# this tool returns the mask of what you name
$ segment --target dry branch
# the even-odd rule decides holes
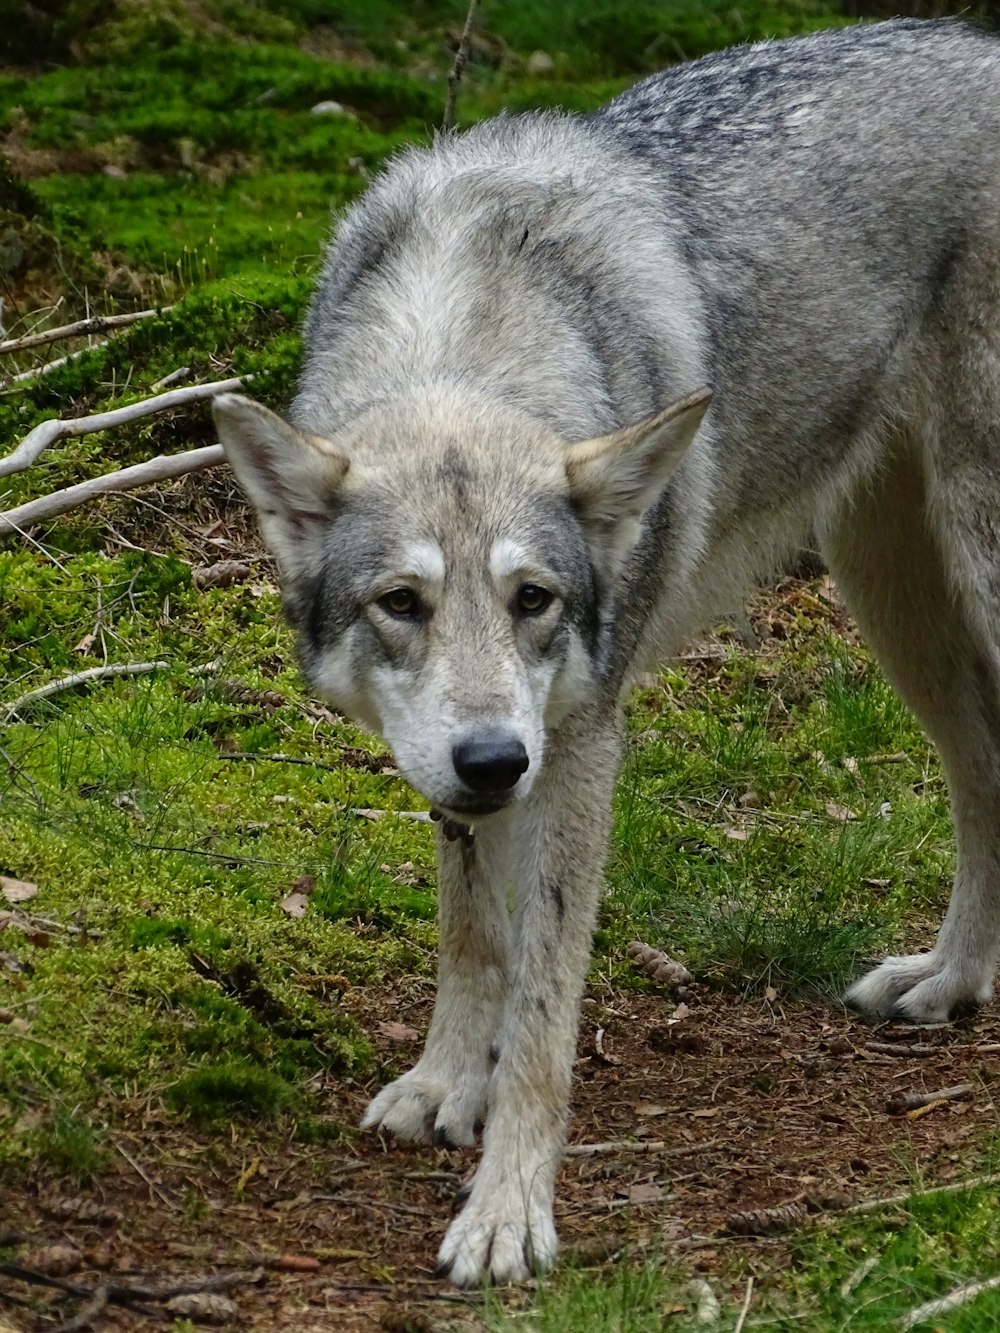
[[[93,1326],[107,1308],[109,1297],[108,1286],[100,1285],[95,1290],[92,1299],[85,1304],[75,1316],[53,1328],[50,1333],[77,1333]]]
[[[573,1144],[565,1146],[562,1154],[567,1157],[588,1157],[618,1153],[641,1154],[659,1153],[665,1156],[680,1156],[708,1149],[716,1145],[716,1140],[684,1145],[672,1146],[661,1140],[615,1140],[605,1142]]]
[[[948,1193],[961,1192],[982,1186],[1000,1183],[1000,1172],[970,1178],[925,1190],[916,1190],[908,1193],[874,1198],[862,1201],[839,1211],[844,1214],[860,1215],[874,1212],[886,1207],[909,1203],[916,1199],[922,1199]]]
[[[221,445],[212,445],[175,455],[167,455],[74,485],[0,513],[0,535],[6,532],[22,533],[33,525],[69,511],[103,495],[130,491],[145,485],[167,481],[217,465],[225,461]]]
[[[742,1333],[749,1311],[753,1295],[754,1285],[754,1278],[751,1274],[747,1281],[744,1299],[733,1333]]]
[[[32,380],[53,371],[93,350],[108,346],[109,340],[103,340],[96,343],[30,369],[10,376],[3,383],[2,390],[8,390],[17,384]]]
[[[45,449],[60,439],[78,436],[116,427],[149,415],[237,389],[250,377],[245,377],[176,389],[111,411],[73,419],[52,418],[42,422],[29,432],[13,452],[0,460],[0,477],[20,472],[31,466]]]
[[[454,124],[457,94],[468,58],[478,4],[478,0],[470,0],[465,23],[453,64],[448,76],[448,93],[442,120],[442,130],[447,132],[453,128]]]
[[[887,1099],[886,1107],[890,1114],[899,1115],[931,1106],[940,1102],[965,1100],[972,1096],[975,1086],[969,1082],[928,1093],[896,1092]]]
[[[111,664],[93,668],[61,678],[24,694],[7,706],[4,721],[8,722],[28,706],[59,693],[96,680],[111,677],[138,675],[168,668],[168,663],[160,661],[146,663],[128,664]]]
[[[909,1329],[931,1318],[955,1309],[979,1296],[983,1292],[1000,1287],[1000,1275],[988,1279],[967,1283],[955,1289],[943,1297],[928,1302],[912,1310],[897,1321],[898,1327],[903,1330]]]
[[[53,328],[0,342],[0,354],[24,350],[75,337],[83,336],[133,324],[142,320],[166,313],[171,310],[173,306],[166,306],[158,310],[154,309],[108,316],[95,316],[63,326]]]

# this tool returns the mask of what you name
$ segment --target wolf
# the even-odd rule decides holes
[[[278,564],[306,675],[321,697],[386,739],[404,775],[442,818],[437,835],[440,941],[436,1006],[419,1063],[373,1099],[363,1123],[400,1138],[463,1145],[483,1134],[479,1168],[439,1251],[440,1270],[461,1285],[518,1280],[554,1260],[553,1190],[565,1134],[579,1008],[602,881],[626,690],[811,532],[883,669],[937,745],[950,786],[958,865],[948,915],[930,952],[888,959],[852,987],[847,1001],[870,1015],[934,1023],[991,998],[1000,924],[1000,40],[961,22],[897,20],[727,50],[649,77],[593,114],[506,114],[398,155],[338,224],[305,325],[304,369],[288,421],[240,395],[220,395],[214,406],[221,441]]]

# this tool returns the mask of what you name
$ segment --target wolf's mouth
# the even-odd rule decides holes
[[[441,804],[437,808],[445,818],[468,819],[472,817],[481,817],[498,812],[511,804],[514,799],[514,791],[501,793],[476,795],[452,801],[445,805]]]

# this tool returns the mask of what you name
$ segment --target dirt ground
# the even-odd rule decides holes
[[[775,992],[751,999],[694,985],[681,1006],[670,996],[592,993],[584,1000],[570,1143],[606,1145],[598,1154],[568,1157],[560,1176],[556,1216],[564,1253],[594,1268],[610,1262],[627,1246],[634,1255],[655,1246],[683,1266],[730,1280],[739,1265],[782,1262],[782,1224],[809,1225],[809,1214],[912,1188],[916,1174],[926,1187],[968,1174],[962,1160],[998,1123],[991,1082],[1000,1050],[1000,1017],[992,1011],[938,1029],[874,1028],[828,1005],[787,1002]],[[460,1294],[433,1278],[434,1254],[459,1186],[474,1166],[475,1152],[389,1144],[370,1134],[315,1148],[259,1137],[253,1129],[234,1127],[229,1139],[199,1137],[137,1105],[113,1136],[115,1166],[81,1199],[39,1185],[2,1200],[0,1239],[17,1246],[18,1263],[89,1291],[104,1284],[170,1286],[237,1269],[243,1276],[227,1292],[236,1309],[215,1315],[228,1327],[258,1331],[425,1330],[478,1327],[481,1296]],[[166,1318],[163,1300],[132,1298],[143,1309],[108,1306],[93,1325],[77,1322],[91,1297],[21,1280],[0,1272],[0,1330],[139,1329]],[[432,987],[411,977],[387,993],[358,992],[348,998],[387,1067],[400,1072],[415,1060],[431,1009]],[[376,1085],[330,1077],[322,1090],[332,1121],[355,1126]],[[897,1103],[904,1094],[929,1092],[972,1083],[970,1096],[905,1112]],[[530,1292],[508,1298],[523,1305]]]

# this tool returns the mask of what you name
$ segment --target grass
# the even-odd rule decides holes
[[[136,1104],[213,1135],[241,1118],[309,1143],[355,1133],[326,1119],[314,1091],[316,1074],[371,1072],[375,1060],[343,997],[405,972],[431,976],[435,943],[432,839],[426,825],[392,817],[368,823],[354,809],[412,810],[418,804],[372,738],[323,716],[303,691],[269,564],[256,556],[248,582],[199,593],[190,566],[246,550],[246,517],[226,478],[211,478],[69,514],[33,541],[0,549],[0,707],[36,685],[98,662],[167,661],[161,672],[58,695],[4,725],[0,739],[0,871],[39,886],[26,910],[53,925],[0,932],[0,1008],[10,1020],[0,1026],[0,1189],[32,1180],[99,1180],[113,1129]],[[175,308],[0,400],[0,438],[12,442],[48,415],[88,413],[144,395],[158,378],[186,364],[195,380],[252,372],[255,395],[279,407],[289,399],[299,358],[298,328],[330,217],[400,143],[426,135],[439,116],[448,57],[440,31],[464,17],[464,4],[417,3],[404,21],[388,0],[287,0],[269,5],[203,0],[196,40],[184,4],[74,4],[33,9],[34,36],[57,63],[75,41],[83,62],[0,73],[0,106],[15,173],[0,180],[0,275],[11,332],[25,328],[48,302],[52,321],[92,308],[174,303]],[[871,955],[928,942],[948,898],[953,852],[943,780],[926,742],[863,650],[850,640],[823,584],[787,593],[763,654],[749,655],[724,628],[719,659],[672,666],[635,693],[593,976],[641,988],[624,950],[634,936],[671,951],[712,985],[832,994]],[[473,71],[460,106],[466,121],[503,105],[591,106],[644,69],[730,41],[807,29],[840,17],[811,2],[610,6],[590,0],[531,7],[498,0],[487,17],[514,57]],[[752,1316],[777,1329],[881,1329],[921,1300],[998,1266],[994,1187],[873,1218],[804,1230],[787,1273],[759,1272]],[[685,1276],[640,1251],[606,1279],[569,1269],[544,1286],[519,1327],[636,1330],[695,1326]],[[142,457],[211,442],[209,413],[201,409],[61,444],[29,472],[2,482],[2,507]],[[299,49],[321,20],[369,63],[351,63]],[[957,1330],[994,1328],[1000,1299],[992,1293],[935,1325]],[[724,1318],[734,1320],[746,1273],[723,1267]],[[554,57],[551,79],[526,77],[522,59],[539,47]],[[326,765],[233,762],[232,752],[288,755]],[[301,918],[281,906],[305,876],[313,883]],[[839,1290],[867,1255],[879,1262],[850,1296]],[[339,100],[351,116],[311,116],[311,105]],[[499,1306],[488,1317],[498,1329],[513,1322]]]

